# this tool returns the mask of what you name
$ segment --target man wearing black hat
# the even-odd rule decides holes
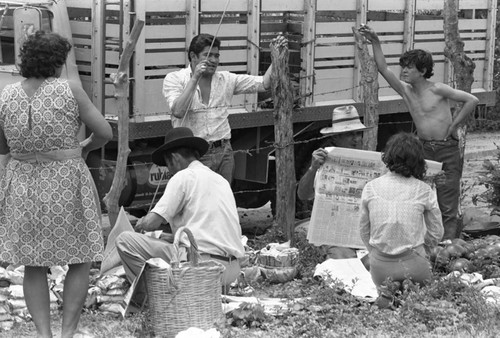
[[[153,231],[158,229],[165,221],[169,223],[174,234],[180,227],[185,226],[190,229],[197,243],[202,259],[213,259],[224,265],[226,269],[222,277],[222,283],[227,286],[236,279],[240,271],[239,258],[244,256],[244,249],[241,240],[241,229],[235,200],[228,181],[201,163],[199,159],[208,149],[208,142],[201,138],[195,137],[189,128],[181,127],[170,130],[165,137],[165,143],[153,152],[152,159],[155,164],[168,167],[173,176],[169,181],[161,198],[151,212],[139,220],[136,226],[135,231]],[[158,239],[136,232],[124,232],[116,240],[116,246],[130,283],[134,280],[147,260],[151,258],[161,258],[170,263],[174,251],[171,237],[167,241],[163,238]]]

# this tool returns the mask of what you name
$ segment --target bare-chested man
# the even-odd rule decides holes
[[[363,24],[358,31],[372,43],[374,58],[379,71],[393,89],[401,95],[411,115],[416,127],[418,136],[423,143],[426,159],[442,162],[446,178],[441,182],[436,182],[438,200],[443,219],[444,231],[443,240],[459,237],[461,231],[458,227],[457,221],[460,190],[460,182],[462,171],[456,129],[475,108],[479,101],[476,97],[469,93],[455,89],[445,84],[430,81],[429,79],[433,74],[433,61],[432,56],[429,52],[418,49],[408,51],[401,56],[399,63],[402,68],[401,81],[388,67],[377,34],[373,29]],[[461,110],[453,119],[448,100],[463,103]]]

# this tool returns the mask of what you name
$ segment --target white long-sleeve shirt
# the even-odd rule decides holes
[[[406,178],[396,173],[389,172],[384,175],[367,183],[362,193],[360,224],[360,233],[363,241],[369,250],[373,247],[384,253],[395,255],[424,244],[428,246],[436,246],[441,239],[444,231],[442,221],[441,213],[438,205],[436,193],[428,184],[413,177]]]

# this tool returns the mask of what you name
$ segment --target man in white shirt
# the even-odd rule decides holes
[[[192,39],[188,52],[188,58],[191,64],[186,68],[167,74],[163,83],[163,92],[170,110],[173,127],[189,127],[195,136],[205,139],[210,144],[207,154],[200,159],[202,163],[221,175],[230,183],[232,182],[234,167],[233,151],[231,145],[231,131],[228,119],[228,111],[233,95],[266,91],[271,87],[272,64],[263,76],[257,76],[242,74],[237,74],[226,71],[217,71],[220,57],[220,40],[209,34],[199,34]],[[280,34],[274,41],[279,48],[288,44],[288,40]]]
[[[235,200],[228,182],[221,176],[212,171],[198,160],[208,149],[209,145],[204,139],[194,136],[189,128],[181,127],[170,130],[166,135],[164,144],[153,152],[152,159],[155,164],[168,167],[173,176],[169,181],[161,198],[151,212],[139,220],[136,226],[135,231],[153,231],[159,229],[162,223],[168,222],[172,229],[173,235],[181,227],[185,226],[192,232],[202,259],[212,259],[224,265],[226,269],[222,277],[223,286],[227,286],[236,279],[240,271],[240,265],[238,259],[244,257],[244,249],[241,239],[241,229]],[[136,278],[146,261],[151,258],[161,258],[167,262],[171,261],[174,253],[173,236],[163,236],[159,240],[137,232],[124,232],[116,240],[116,246],[124,266],[127,277],[131,283]]]

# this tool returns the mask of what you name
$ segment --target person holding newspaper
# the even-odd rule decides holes
[[[361,122],[356,107],[350,106],[345,106],[337,107],[333,110],[332,119],[332,126],[324,128],[320,130],[321,134],[331,137],[331,142],[334,146],[345,148],[360,149],[362,145],[363,130],[370,129]],[[310,200],[314,199],[314,190],[316,179],[318,169],[324,164],[328,155],[327,149],[320,148],[313,151],[312,156],[311,164],[307,172],[303,175],[298,184],[297,195],[300,200]],[[356,258],[356,249],[332,246],[325,246],[326,253],[329,258]]]

